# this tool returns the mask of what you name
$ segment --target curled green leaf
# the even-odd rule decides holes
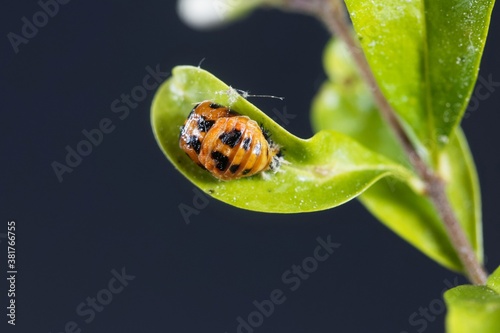
[[[269,117],[227,85],[205,70],[190,66],[180,66],[173,69],[173,76],[162,85],[154,98],[151,115],[153,130],[158,143],[170,162],[190,181],[211,196],[234,206],[246,209],[265,212],[292,213],[324,210],[341,204],[357,196],[381,178],[390,175],[404,179],[415,186],[419,185],[412,172],[382,156],[367,149],[345,135],[331,131],[323,131],[306,140],[295,137],[277,124]],[[205,100],[210,100],[221,105],[229,106],[233,110],[254,120],[265,128],[271,135],[274,142],[281,146],[286,161],[276,173],[268,172],[268,178],[260,175],[229,181],[220,181],[194,163],[179,147],[179,131],[188,114],[195,104]]]

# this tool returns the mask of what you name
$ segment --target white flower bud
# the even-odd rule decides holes
[[[229,21],[237,18],[245,14],[264,2],[269,2],[269,0],[187,0],[179,0],[178,5],[178,13],[181,19],[189,26],[196,29],[210,29],[221,25]]]

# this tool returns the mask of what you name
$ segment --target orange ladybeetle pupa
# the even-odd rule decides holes
[[[232,180],[251,176],[267,170],[276,170],[280,164],[280,148],[270,140],[266,132],[253,120],[246,116],[240,115],[229,108],[207,101],[203,101],[194,107],[181,129],[179,141],[180,146],[195,163],[207,170],[215,177],[221,180]]]

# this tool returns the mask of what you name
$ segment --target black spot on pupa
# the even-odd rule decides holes
[[[245,151],[247,151],[249,148],[252,141],[252,138],[250,137],[248,137],[243,141],[243,145],[242,146]]]
[[[235,129],[230,132],[226,132],[221,134],[218,138],[224,143],[232,148],[236,147],[234,146],[239,143],[242,135],[241,131]]]
[[[213,109],[221,108],[222,106],[218,104],[214,103],[212,103],[208,106]]]
[[[252,169],[246,169],[241,173],[244,175],[248,174],[251,170]]]
[[[216,168],[220,170],[220,171],[224,171],[227,169],[229,161],[228,157],[223,154],[222,153],[217,151],[213,151],[211,154],[211,158],[216,162]]]
[[[267,142],[268,141],[269,143],[271,135],[262,125],[261,125],[260,127],[263,135]]]
[[[208,193],[211,194],[215,193],[215,190],[211,189],[210,190],[209,188]]]
[[[206,120],[207,119],[203,116],[201,116],[198,120],[198,130],[200,130],[202,132],[208,132],[209,129],[213,126],[215,122],[214,121]]]
[[[230,172],[234,174],[235,172],[236,174],[236,172],[240,166],[240,164],[235,164],[237,165],[233,165],[229,168]]]
[[[186,143],[187,143],[187,146],[195,150],[196,154],[199,154],[201,149],[201,143],[198,138],[198,137],[193,135],[189,137]]]

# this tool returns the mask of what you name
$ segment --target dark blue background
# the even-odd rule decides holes
[[[177,18],[174,1],[72,1],[60,8],[60,12],[15,54],[7,38],[7,32],[20,33],[23,15],[29,18],[40,9],[35,0],[5,2],[0,15],[0,52],[1,115],[0,233],[6,232],[8,219],[17,221],[17,326],[6,325],[6,283],[1,283],[0,331],[17,332],[61,332],[68,321],[76,321],[84,332],[236,332],[238,316],[246,317],[254,308],[251,301],[267,299],[274,288],[284,289],[287,299],[255,332],[415,332],[424,325],[410,326],[409,316],[435,301],[455,275],[434,263],[380,224],[355,200],[336,209],[312,214],[272,215],[240,210],[211,199],[206,207],[186,225],[177,207],[181,203],[192,205],[193,186],[173,169],[158,147],[151,131],[149,116],[152,92],[122,121],[111,110],[110,103],[142,82],[146,65],[168,71],[177,64],[197,64],[206,57],[202,66],[233,86],[256,93],[285,96],[287,100],[251,100],[266,110],[285,107],[297,116],[286,128],[304,138],[311,135],[308,112],[311,99],[325,77],[321,63],[322,48],[329,37],[323,27],[312,18],[273,11],[258,11],[249,18],[213,32],[197,32],[186,27]],[[479,170],[483,193],[485,246],[490,272],[500,263],[498,211],[500,157],[497,149],[500,94],[496,91],[462,122]],[[81,131],[94,129],[102,118],[110,118],[116,127],[60,184],[50,164],[65,159],[67,145],[73,147],[84,138]],[[313,253],[317,236],[328,237],[342,246],[292,293],[281,281],[281,274]],[[108,286],[113,270],[123,268],[136,278],[87,324],[75,311],[78,305]],[[499,15],[496,11],[480,72],[500,82],[498,62]],[[425,332],[443,332],[444,313],[429,321]],[[1,239],[0,275],[5,282],[5,242]]]

